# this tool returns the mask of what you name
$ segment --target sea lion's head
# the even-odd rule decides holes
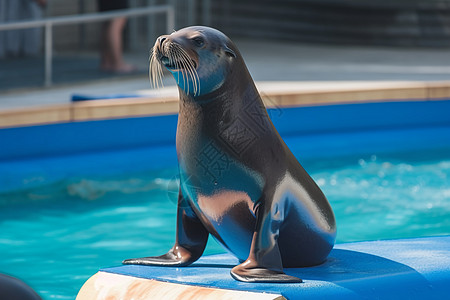
[[[169,35],[165,35],[158,37],[152,50],[150,62],[150,76],[152,77],[154,85],[158,85],[158,81],[162,75],[161,65],[167,68],[173,75],[180,89],[184,91],[187,95],[195,97],[208,94],[216,90],[224,83],[228,73],[237,55],[237,50],[229,38],[221,32],[213,28],[198,26],[193,26],[176,31]]]

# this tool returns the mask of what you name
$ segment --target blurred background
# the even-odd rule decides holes
[[[104,22],[94,20],[99,12],[97,1],[79,0],[0,0],[0,96],[30,88],[57,87],[61,85],[146,78],[148,70],[148,54],[157,36],[167,33],[168,28],[178,29],[190,25],[205,25],[217,28],[232,38],[241,50],[255,80],[327,81],[356,80],[447,80],[450,76],[450,68],[447,63],[450,59],[450,0],[399,0],[379,1],[357,0],[225,0],[221,1],[203,0],[128,0],[128,10],[136,12],[144,8],[168,6],[173,9],[173,20],[164,12],[128,16],[123,35],[124,60],[135,68],[129,72],[104,72],[100,67],[99,50],[102,46],[101,31]],[[1,26],[7,24],[12,25],[32,20],[36,21],[49,20],[66,21],[71,16],[93,16],[94,21],[79,20],[70,24],[52,23],[51,39],[46,41],[46,29],[42,26],[26,29],[5,30]],[[148,82],[144,80],[124,89],[149,88]],[[45,74],[46,67],[52,71],[50,76]]]

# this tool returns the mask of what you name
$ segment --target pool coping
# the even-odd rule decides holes
[[[444,100],[450,98],[450,81],[436,82],[403,82],[352,82],[312,84],[308,89],[308,82],[302,82],[300,87],[296,87],[295,82],[288,85],[280,83],[278,87],[276,81],[270,85],[262,85],[258,87],[261,95],[267,107],[291,107],[334,104],[394,101],[411,101]],[[0,111],[0,128],[8,128],[50,124],[97,120],[139,117],[173,114],[178,113],[178,97],[166,92],[166,95],[157,97],[148,96],[129,98],[96,100],[29,108],[21,108],[9,109]]]

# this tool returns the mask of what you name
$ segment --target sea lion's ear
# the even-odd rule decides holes
[[[227,56],[234,58],[236,58],[236,55],[234,51],[227,46],[225,44],[224,49],[224,50]]]

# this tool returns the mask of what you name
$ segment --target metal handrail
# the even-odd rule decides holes
[[[165,13],[167,18],[166,22],[167,32],[173,31],[175,27],[175,12],[172,5],[159,5],[157,6],[119,10],[109,12],[91,13],[79,15],[60,16],[36,20],[13,22],[0,23],[0,31],[41,27],[45,27],[45,86],[52,86],[52,59],[53,51],[52,47],[53,43],[53,26],[58,25],[63,25],[81,23],[87,23],[103,21],[120,17],[130,17],[155,14],[161,13]]]

